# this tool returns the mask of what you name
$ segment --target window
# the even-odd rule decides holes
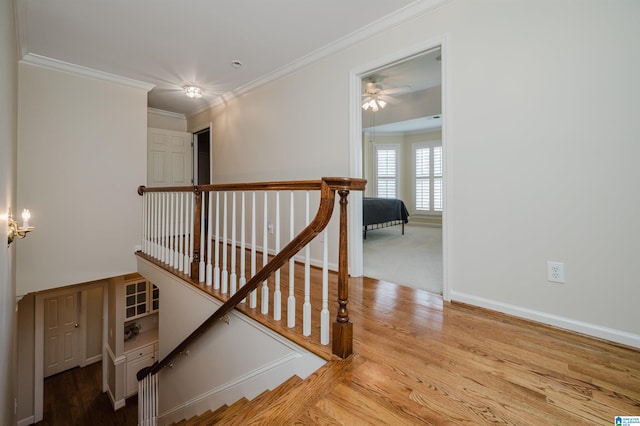
[[[376,196],[383,198],[397,198],[398,190],[398,169],[399,149],[399,145],[377,145],[376,148]]]
[[[419,213],[431,213],[442,212],[443,208],[443,180],[442,176],[443,168],[443,156],[441,142],[432,142],[430,143],[424,143],[414,144],[413,148],[414,152],[414,162],[415,166],[414,170],[415,180],[415,210]]]

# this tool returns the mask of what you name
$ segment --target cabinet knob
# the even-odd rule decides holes
[[[78,322],[77,324],[76,322],[74,325],[75,328],[78,328],[79,326]]]

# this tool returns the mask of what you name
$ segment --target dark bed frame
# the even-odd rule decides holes
[[[404,235],[404,224],[408,222],[409,213],[403,201],[398,199],[383,198],[363,197],[363,238],[366,239],[367,231],[401,224],[402,226],[402,235]]]

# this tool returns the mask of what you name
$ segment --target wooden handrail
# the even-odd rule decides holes
[[[335,203],[335,192],[338,191],[340,196],[340,232],[338,286],[338,314],[333,326],[334,339],[332,347],[333,353],[343,358],[348,357],[352,352],[352,325],[349,319],[347,306],[348,302],[347,211],[347,196],[351,190],[364,191],[367,180],[354,178],[332,177],[314,181],[264,182],[255,183],[207,185],[183,187],[148,188],[141,186],[137,189],[140,196],[147,192],[195,192],[197,200],[202,191],[240,191],[263,190],[320,190],[320,202],[317,213],[312,221],[243,286],[194,331],[169,353],[165,358],[138,372],[137,377],[139,381],[150,374],[154,374],[171,363],[173,359],[181,353],[243,300],[264,281],[280,268],[325,229],[331,218]],[[195,216],[199,224],[199,202],[196,202]],[[194,242],[199,240],[199,225],[195,230]],[[195,251],[192,267],[197,266]]]

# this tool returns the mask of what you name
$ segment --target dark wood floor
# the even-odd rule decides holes
[[[324,367],[300,383],[294,390],[237,424],[276,425],[446,425],[450,424],[567,425],[609,425],[617,415],[640,415],[640,350],[634,349],[461,304],[443,302],[441,297],[422,291],[366,278],[351,278],[350,283],[350,312],[354,327],[354,354],[346,360],[333,359],[326,348],[298,336],[291,338],[330,360]],[[137,412],[130,406],[113,414],[107,396],[99,392],[101,376],[99,366],[87,376],[76,370],[47,379],[45,390],[45,425],[134,425]],[[263,319],[267,326],[281,330],[284,335],[294,333],[279,322]],[[251,316],[261,316],[254,310],[242,305],[241,309]],[[335,275],[330,275],[331,287],[335,290]],[[212,291],[194,282],[205,291]]]
[[[82,368],[78,367],[45,379],[44,386],[43,420],[36,424],[46,426],[114,426],[118,425],[133,426],[137,424],[137,397],[128,399],[126,407],[115,412],[107,395],[102,392],[102,363],[98,362]]]

